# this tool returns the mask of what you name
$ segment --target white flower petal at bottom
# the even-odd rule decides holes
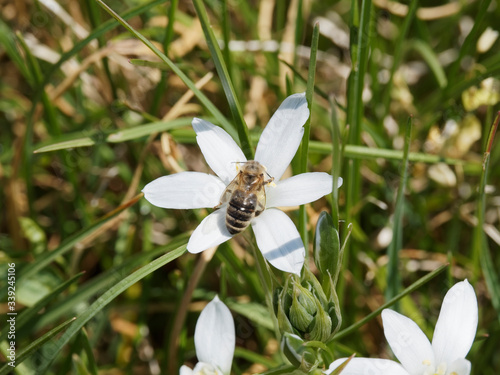
[[[428,370],[434,368],[435,364],[434,353],[431,345],[427,337],[414,321],[403,315],[389,309],[384,309],[381,314],[383,322],[384,334],[393,352],[404,367],[410,374],[423,374]]]
[[[353,358],[341,372],[341,375],[409,375],[409,373],[399,364],[393,361],[384,359],[358,358]],[[329,369],[324,372],[324,374],[330,374],[338,367],[348,359],[346,358],[336,359],[330,366]]]
[[[195,330],[195,345],[197,357],[199,361],[197,368],[203,361],[207,370],[212,370],[212,372],[207,371],[203,374],[220,374],[220,370],[224,374],[230,373],[235,346],[235,332],[234,321],[230,312],[226,305],[220,301],[217,295],[203,310],[198,319]],[[196,366],[194,372],[196,373]]]
[[[253,220],[252,225],[255,235],[257,244],[260,250],[269,263],[278,269],[299,275],[304,263],[305,251],[302,240],[294,224],[288,216],[280,210],[271,208],[266,210],[259,216]]]
[[[180,367],[180,373],[178,374],[183,375],[193,375],[193,370],[190,368],[184,365]]]
[[[449,374],[464,375],[469,375],[471,371],[471,362],[465,359],[461,358],[455,361],[451,364],[447,370],[448,375]]]
[[[450,364],[459,358],[465,358],[471,347],[475,337],[478,323],[478,310],[477,299],[474,290],[467,280],[455,284],[447,293],[444,298],[438,320],[435,329],[432,344],[435,354],[437,364],[444,363]]]
[[[232,236],[227,229],[225,223],[226,210],[227,206],[223,206],[206,217],[193,232],[187,244],[187,250],[192,253],[199,253],[209,248],[220,244],[230,239]]]
[[[262,133],[257,146],[255,154],[255,160],[267,167],[267,172],[278,182],[293,158],[302,140],[304,130],[303,126],[309,117],[309,111],[305,93],[298,94],[294,94],[286,98],[272,117]]]
[[[219,204],[221,196],[225,188],[224,183],[216,176],[198,172],[182,172],[175,174],[161,177],[147,184],[142,191],[149,202],[158,207],[176,209],[188,209],[214,207]]]
[[[235,162],[245,162],[246,158],[242,151],[230,135],[221,128],[205,120],[194,118],[191,124],[197,135],[196,140],[208,164],[212,169],[227,185],[235,177],[237,172]]]
[[[305,173],[297,175],[281,181],[277,182],[275,187],[269,187],[266,191],[266,207],[281,207],[302,205],[316,200],[332,192],[333,179],[329,174],[322,172],[313,172],[311,173]],[[343,179],[339,179],[339,187]]]

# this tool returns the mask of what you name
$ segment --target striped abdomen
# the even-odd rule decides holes
[[[234,235],[240,233],[247,228],[253,218],[255,217],[258,200],[256,194],[252,193],[247,193],[244,191],[239,189],[234,191],[228,203],[226,217],[226,226],[230,234]]]

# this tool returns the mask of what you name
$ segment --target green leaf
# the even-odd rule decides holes
[[[113,143],[119,143],[143,137],[152,134],[182,127],[191,124],[193,118],[181,118],[170,121],[158,121],[142,125],[114,131],[109,134],[104,138],[106,142]],[[72,148],[92,146],[96,144],[95,135],[89,136],[76,138],[71,140],[59,141],[57,139],[49,141],[47,145],[38,148],[33,152],[39,153]]]
[[[19,273],[18,278],[18,282],[29,278],[48,265],[58,257],[69,251],[78,243],[90,235],[111,219],[135,203],[142,198],[142,194],[140,194],[128,202],[120,206],[100,219],[96,222],[88,227],[83,229],[67,239],[57,248],[54,250],[46,253],[38,258],[33,262],[22,268]]]
[[[433,271],[419,279],[383,305],[378,308],[360,320],[349,327],[339,332],[334,336],[333,340],[337,341],[346,336],[350,334],[358,331],[358,329],[369,321],[377,316],[386,308],[390,307],[402,298],[412,292],[416,290],[429,281],[445,270],[448,265],[448,263],[439,267]]]
[[[500,120],[500,110],[490,128],[483,159],[483,166],[480,180],[479,191],[476,214],[477,218],[477,222],[473,232],[473,259],[476,270],[478,263],[480,263],[489,292],[491,296],[492,303],[497,313],[497,317],[500,322],[500,282],[497,271],[495,269],[493,260],[491,256],[486,235],[484,231],[485,214],[486,210],[486,195],[485,190],[488,178],[489,166],[491,151],[493,146],[493,142]]]
[[[121,17],[116,13],[106,4],[101,0],[97,0],[102,7],[123,26],[142,42],[164,62],[168,65],[175,74],[179,77],[201,102],[212,114],[220,124],[235,140],[237,135],[234,128],[234,127],[203,93],[197,88],[192,80],[175,64],[171,60],[140,33],[137,31]]]
[[[48,370],[49,366],[63,348],[75,334],[77,334],[84,325],[119,295],[134,284],[161,267],[176,259],[186,252],[186,245],[184,245],[166,254],[134,272],[113,286],[102,295],[88,308],[79,316],[75,320],[70,326],[66,332],[59,340],[51,343],[50,351],[46,351],[45,362],[37,370],[43,373]],[[40,349],[43,351],[43,347]]]
[[[68,320],[56,327],[51,330],[25,347],[20,350],[16,352],[16,358],[15,362],[17,367],[27,358],[34,354],[36,350],[43,346],[45,343],[53,341],[51,339],[55,336],[70,324],[76,320],[76,318],[71,318],[73,319]],[[12,371],[12,367],[7,364],[0,368],[0,375],[4,375],[8,374]],[[40,354],[43,359],[45,354]]]
[[[405,144],[404,149],[403,164],[401,168],[402,173],[397,194],[393,223],[393,235],[392,240],[388,248],[387,252],[389,260],[387,267],[387,285],[385,295],[386,299],[390,299],[395,296],[400,288],[399,263],[399,252],[403,245],[403,237],[404,196],[408,174],[408,159],[411,140],[411,135],[413,118],[411,116],[408,120],[405,135]]]
[[[328,279],[330,275],[336,275],[341,264],[339,264],[340,243],[339,234],[335,227],[331,216],[326,211],[322,211],[317,222],[315,233],[313,254],[314,256],[314,261],[322,277],[322,280]]]
[[[316,65],[319,36],[319,25],[317,22],[314,26],[311,44],[311,49],[307,83],[306,92],[306,97],[310,113],[309,117],[304,125],[304,133],[299,151],[299,163],[298,174],[305,173],[307,170],[309,146],[310,130],[310,126],[312,114],[312,105],[315,82]],[[305,205],[301,205],[299,209],[299,232],[305,245],[309,243],[307,227],[308,218]],[[297,16],[298,22],[303,17]]]
[[[266,328],[270,330],[274,330],[274,324],[268,309],[260,304],[252,302],[244,303],[237,303],[227,299],[226,304],[230,309],[239,314],[247,318],[251,321],[257,326]]]
[[[192,0],[200,21],[205,37],[209,49],[224,90],[233,118],[237,128],[240,145],[247,159],[253,159],[253,149],[251,145],[247,126],[243,116],[243,112],[239,103],[225,62],[219,47],[217,39],[214,34],[204,5],[202,0]],[[226,44],[226,48],[228,51],[228,47]]]

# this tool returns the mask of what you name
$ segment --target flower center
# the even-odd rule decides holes
[[[438,365],[436,369],[432,367],[432,362],[429,360],[424,360],[422,363],[428,367],[424,372],[423,375],[446,375],[447,364],[443,362]],[[459,375],[454,372],[450,374],[448,375]]]
[[[199,362],[195,367],[193,371],[193,375],[223,375],[221,371],[216,367],[210,364],[202,362]]]

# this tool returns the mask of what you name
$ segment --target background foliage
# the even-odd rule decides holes
[[[496,40],[500,9],[495,1],[451,2],[437,5],[433,2],[341,1],[275,0],[247,1],[194,1],[207,11],[214,37],[211,51],[199,20],[200,13],[190,1],[110,1],[105,3],[172,60],[163,61],[94,1],[41,1],[0,2],[0,207],[0,274],[5,276],[8,262],[16,262],[18,319],[17,326],[18,374],[36,373],[146,374],[176,373],[182,363],[195,363],[193,333],[197,315],[217,292],[234,312],[237,340],[233,373],[260,373],[284,363],[252,255],[253,237],[249,231],[203,255],[184,254],[186,240],[207,210],[167,210],[154,207],[136,195],[146,183],[162,175],[185,170],[208,171],[189,125],[193,116],[203,116],[222,126],[243,143],[247,134],[254,145],[263,126],[288,93],[305,91],[311,55],[317,58],[308,153],[297,154],[292,170],[331,171],[332,167],[345,179],[338,198],[341,237],[345,237],[349,222],[353,226],[338,284],[344,329],[370,313],[414,281],[447,262],[447,270],[399,302],[399,310],[416,321],[431,336],[444,294],[456,281],[467,278],[475,288],[480,306],[478,337],[469,355],[475,374],[498,374],[500,359],[495,354],[500,344],[499,224],[500,200],[498,193],[500,148],[491,143],[488,176],[482,167],[483,155],[499,103],[500,41]],[[390,356],[379,319],[375,319],[331,345],[336,355]],[[332,197],[327,197],[291,214],[305,238],[311,239],[321,210],[332,211]],[[402,176],[405,131],[409,116],[413,114],[408,172],[404,199],[395,200]],[[318,47],[311,48],[314,24],[319,24]],[[2,276],[2,313],[7,311],[5,280]],[[214,39],[223,46],[220,56],[214,55]],[[331,155],[340,138],[339,158]],[[185,81],[198,85],[194,96]],[[228,69],[221,73],[221,60]]]

